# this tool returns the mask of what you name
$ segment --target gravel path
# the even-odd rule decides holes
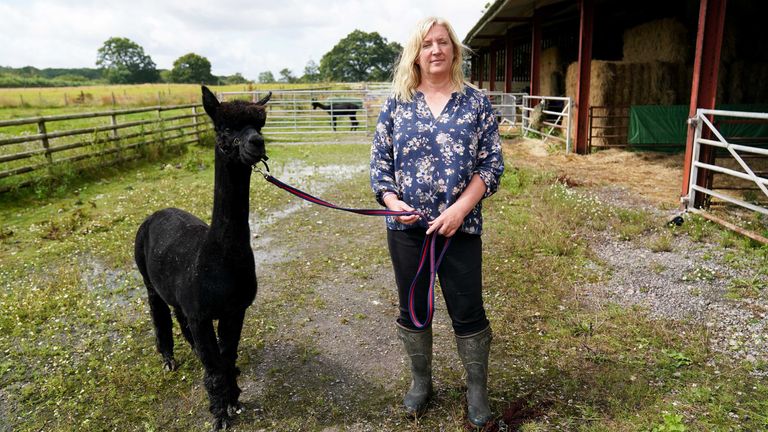
[[[763,289],[768,281],[766,275],[757,273],[760,258],[756,255],[738,258],[725,247],[711,241],[696,242],[683,233],[672,237],[671,250],[655,252],[649,247],[665,232],[661,229],[635,241],[623,241],[610,232],[600,233],[590,240],[590,247],[598,259],[595,268],[605,275],[601,281],[583,286],[584,295],[596,303],[614,302],[624,305],[638,305],[644,307],[649,316],[693,323],[706,328],[712,350],[749,361],[768,360],[768,292]],[[660,227],[672,218],[673,212],[663,211],[635,197],[626,190],[616,186],[599,188],[592,191],[605,203],[627,208],[640,208],[653,214]]]

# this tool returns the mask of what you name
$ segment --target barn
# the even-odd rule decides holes
[[[492,93],[523,93],[533,96],[563,98],[571,104],[567,133],[576,153],[583,154],[610,147],[648,150],[685,152],[681,192],[683,205],[695,211],[713,201],[725,202],[767,215],[768,193],[765,169],[768,144],[768,59],[768,40],[764,27],[768,3],[756,0],[651,0],[636,2],[613,0],[495,0],[462,41],[472,50],[470,65],[472,83]]]

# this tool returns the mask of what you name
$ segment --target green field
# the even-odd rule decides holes
[[[12,117],[4,109],[21,109],[16,117],[24,117],[38,115],[36,109],[92,107],[112,107],[114,94],[114,105],[123,107],[134,106],[182,104],[198,102],[200,98],[200,86],[196,84],[143,84],[141,85],[111,85],[51,88],[0,88],[0,120]],[[246,84],[222,86],[209,86],[213,92],[298,89],[325,86],[321,84],[293,84],[271,83],[269,84]],[[331,84],[335,89],[347,86],[342,84]]]

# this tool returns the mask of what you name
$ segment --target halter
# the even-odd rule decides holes
[[[435,247],[438,234],[434,232],[426,235],[421,251],[418,269],[409,289],[408,304],[409,315],[413,324],[420,329],[424,329],[431,323],[434,311],[434,285],[438,269],[452,239],[447,238],[437,258]],[[311,195],[280,181],[271,175],[265,159],[260,161],[264,166],[266,171],[262,171],[257,165],[253,165],[253,170],[261,174],[266,181],[289,193],[314,204],[333,209],[369,216],[403,216],[416,215],[425,220],[428,219],[424,213],[417,211],[412,211],[381,209],[362,209],[341,207]],[[416,283],[428,259],[430,275],[428,294],[427,314],[423,323],[418,319],[415,309],[414,301]]]

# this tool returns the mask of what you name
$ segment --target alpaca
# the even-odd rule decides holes
[[[214,195],[211,227],[198,218],[180,209],[166,208],[147,217],[138,230],[135,243],[135,260],[147,289],[150,309],[155,331],[157,349],[162,356],[165,369],[171,371],[177,368],[173,353],[171,307],[174,312],[183,335],[199,358],[205,369],[204,381],[216,430],[228,427],[234,414],[240,411],[236,358],[245,312],[255,299],[257,284],[253,252],[250,245],[249,210],[249,184],[253,164],[267,159],[261,130],[266,120],[265,106],[272,93],[256,103],[237,101],[220,103],[209,89],[202,86],[203,108],[213,121],[216,134]],[[218,342],[214,326],[213,320],[218,320]]]
[[[356,111],[360,110],[361,108],[360,104],[355,102],[330,101],[328,105],[319,102],[313,99],[312,104],[313,110],[319,108],[326,110],[331,117],[331,120],[333,131],[336,131],[337,117],[340,116],[349,116],[352,125],[350,130],[356,130],[358,126],[358,122],[356,118]]]

